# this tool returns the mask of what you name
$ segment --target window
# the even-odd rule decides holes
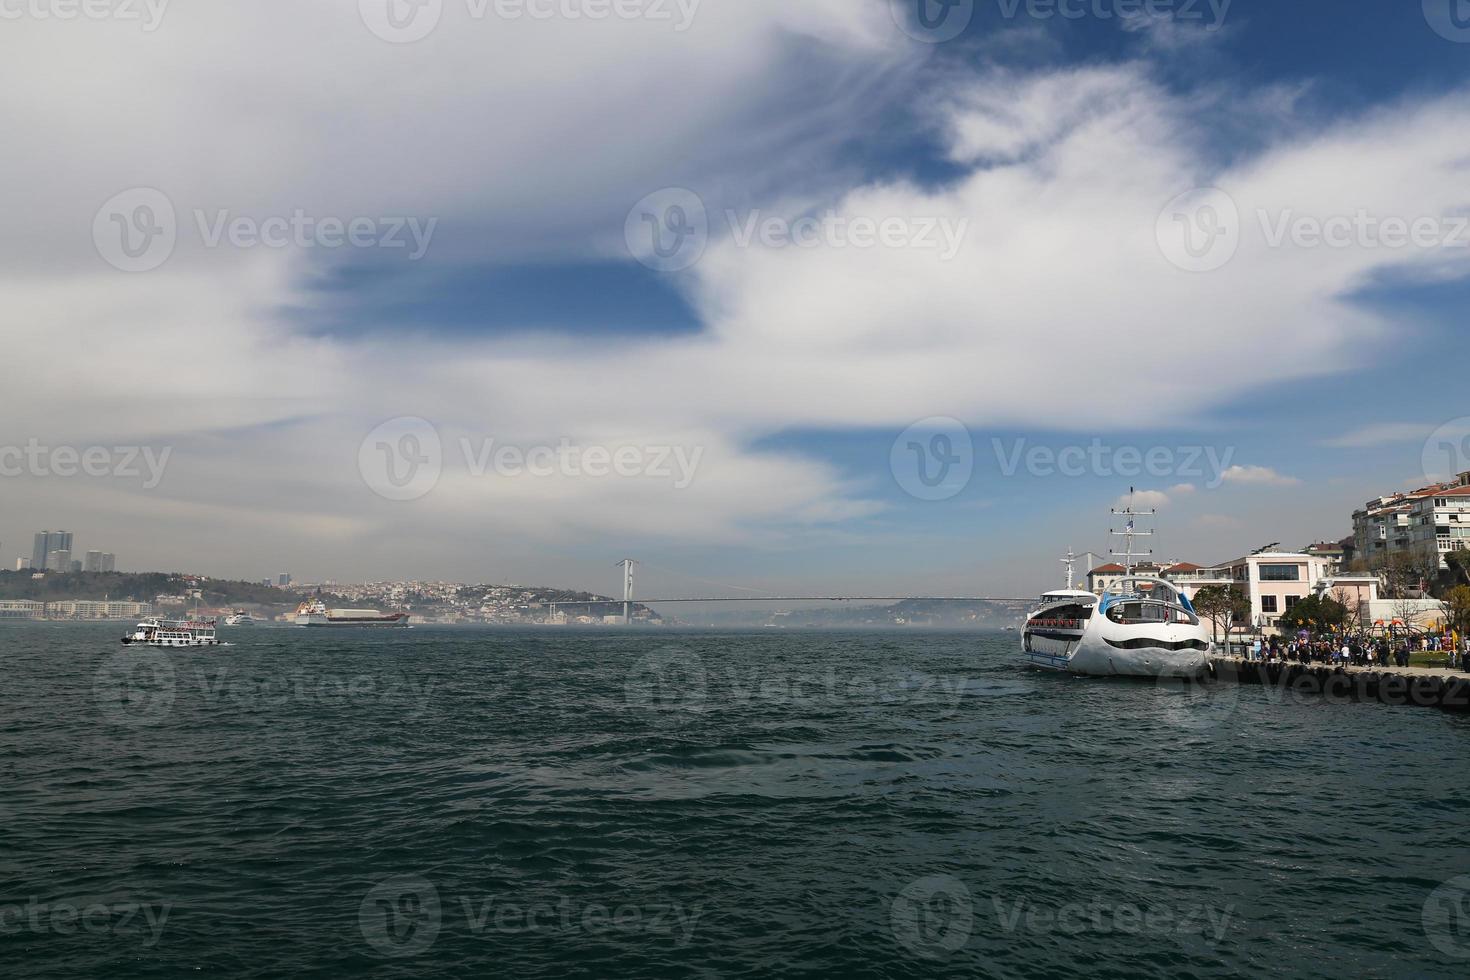
[[[1295,606],[1300,601],[1301,597],[1297,596],[1286,596],[1286,607],[1288,611]]]
[[[1273,595],[1261,596],[1261,604],[1263,613],[1275,613],[1279,611],[1278,604],[1278,598]]]
[[[1260,564],[1259,569],[1259,576],[1261,581],[1283,582],[1291,582],[1300,581],[1301,570],[1299,565],[1291,564]]]

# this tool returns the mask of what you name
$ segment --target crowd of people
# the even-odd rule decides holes
[[[1252,661],[1314,663],[1339,666],[1390,666],[1407,667],[1416,651],[1443,655],[1443,666],[1470,672],[1470,637],[1407,634],[1374,636],[1367,633],[1354,633],[1311,636],[1304,631],[1293,637],[1256,638],[1245,650],[1245,658]]]

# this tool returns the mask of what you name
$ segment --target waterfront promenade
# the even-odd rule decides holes
[[[1299,698],[1374,701],[1390,705],[1428,707],[1470,714],[1470,673],[1446,668],[1420,667],[1334,665],[1291,661],[1250,661],[1235,657],[1215,657],[1210,660],[1210,674],[1220,682],[1264,687],[1274,695]]]

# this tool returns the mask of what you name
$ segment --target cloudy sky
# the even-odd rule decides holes
[[[288,569],[299,579],[413,577],[615,588],[617,558],[644,559],[642,594],[753,590],[1029,593],[1055,583],[1063,550],[1108,550],[1109,508],[1134,485],[1159,513],[1161,556],[1213,563],[1263,544],[1342,537],[1363,499],[1470,466],[1464,335],[1470,272],[1470,12],[1457,0],[1061,0],[266,0],[230,5],[131,0],[0,1],[2,163],[0,554],[11,567],[39,528],[72,529],[78,548],[116,551],[120,566],[257,578]]]

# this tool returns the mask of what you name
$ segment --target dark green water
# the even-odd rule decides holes
[[[1470,973],[1470,722],[1431,710],[1272,697],[1262,692],[1089,681],[1031,673],[1015,665],[1015,634],[492,632],[424,628],[392,634],[233,629],[231,648],[196,652],[121,651],[119,626],[0,625],[0,817],[0,976],[172,977],[194,971],[235,976],[824,977],[994,976],[1207,977],[1463,977]]]

